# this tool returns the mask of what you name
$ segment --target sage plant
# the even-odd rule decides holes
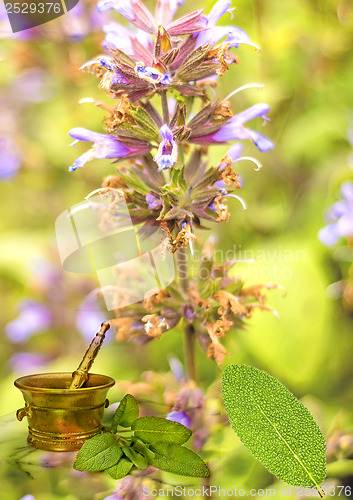
[[[168,416],[170,425],[149,417],[138,418],[137,402],[129,394],[121,401],[110,430],[115,434],[120,426],[129,427],[132,441],[118,436],[123,452],[118,451],[110,434],[98,446],[99,452],[112,447],[109,464],[93,463],[90,454],[98,454],[97,447],[88,441],[79,454],[75,466],[80,470],[107,470],[116,480],[129,473],[132,467],[143,470],[149,465],[181,474],[207,476],[207,471],[194,455],[187,456],[179,447],[190,436],[185,430],[187,425],[196,433],[200,427],[200,414],[193,419],[187,409],[189,399],[197,402],[195,408],[203,408],[203,392],[195,386],[200,383],[195,360],[195,343],[199,342],[209,358],[221,365],[227,352],[221,340],[233,328],[241,328],[256,308],[271,310],[265,303],[264,291],[275,284],[248,286],[228,274],[235,262],[216,262],[213,257],[214,239],[198,244],[195,229],[205,229],[207,224],[226,222],[230,217],[226,199],[234,196],[244,208],[244,202],[237,194],[241,187],[236,167],[243,160],[252,161],[257,169],[261,166],[257,160],[242,156],[242,141],[249,141],[263,153],[275,147],[266,136],[253,129],[250,122],[256,118],[268,119],[269,106],[264,103],[233,111],[229,100],[232,95],[254,85],[243,86],[226,97],[217,96],[218,81],[225,73],[238,71],[237,49],[243,44],[258,48],[243,30],[234,26],[217,26],[218,20],[232,13],[230,0],[219,0],[206,16],[202,9],[175,19],[180,0],[158,0],[154,17],[141,0],[99,0],[98,11],[114,10],[130,22],[131,28],[112,22],[104,26],[105,38],[103,43],[106,53],[84,64],[82,69],[97,76],[100,88],[106,92],[112,104],[85,98],[106,112],[103,121],[105,134],[79,127],[68,132],[74,140],[94,144],[78,158],[68,170],[76,171],[93,159],[109,159],[117,164],[116,173],[105,178],[100,193],[123,192],[133,224],[158,225],[162,232],[165,252],[175,255],[178,278],[168,287],[138,303],[116,310],[112,323],[116,328],[118,340],[132,340],[141,343],[161,338],[166,331],[184,331],[186,377],[190,384],[178,394],[178,402]],[[325,446],[321,433],[307,410],[279,382],[251,367],[244,370],[236,366],[225,372],[223,389],[226,408],[231,424],[246,446],[274,473],[293,484],[318,485],[325,475],[322,454]],[[259,434],[257,443],[247,432],[252,416],[246,412],[248,392],[257,396],[274,412],[281,406],[281,416],[286,420],[292,415],[306,423],[306,430],[317,444],[302,460],[298,459],[305,441],[291,455],[277,437],[265,432],[266,425],[259,416],[253,427]],[[209,147],[229,143],[229,151],[214,164],[209,161]],[[286,421],[282,431],[290,441],[294,436]],[[193,447],[201,449],[208,432],[196,442]],[[180,440],[168,445],[172,440],[168,433],[179,433]],[[243,398],[233,392],[244,385]],[[153,432],[158,434],[161,445],[157,445]],[[273,460],[276,454],[285,458]]]
[[[216,3],[207,17],[199,10],[171,22],[178,5],[176,1],[158,1],[154,18],[141,1],[114,2],[100,1],[98,10],[115,9],[137,27],[133,32],[113,22],[104,27],[106,37],[103,43],[109,55],[100,56],[84,65],[82,69],[96,74],[100,81],[99,85],[117,104],[111,108],[100,102],[93,102],[109,113],[103,119],[106,135],[81,128],[74,128],[68,134],[77,141],[93,142],[93,147],[79,157],[69,169],[75,171],[94,158],[112,159],[119,164],[116,175],[106,177],[102,188],[123,190],[128,203],[132,221],[148,225],[157,220],[164,233],[167,251],[175,253],[178,261],[179,281],[145,302],[119,311],[114,321],[119,339],[142,337],[157,338],[183,320],[189,337],[187,358],[189,378],[196,379],[192,344],[196,333],[202,345],[207,348],[208,356],[221,364],[226,351],[219,341],[233,324],[239,325],[243,317],[249,317],[254,307],[265,308],[261,287],[244,288],[240,282],[225,278],[232,263],[215,263],[209,247],[204,248],[196,278],[189,277],[185,247],[194,253],[195,228],[203,228],[206,222],[228,222],[230,215],[226,203],[227,197],[235,197],[244,205],[237,193],[241,186],[233,166],[241,161],[242,140],[250,140],[262,152],[273,148],[272,142],[263,135],[247,126],[247,122],[258,117],[265,117],[269,110],[268,104],[258,104],[234,114],[228,99],[214,98],[213,93],[219,78],[229,70],[236,70],[237,59],[231,50],[242,44],[254,45],[244,31],[234,27],[217,27],[216,22],[230,11],[231,2],[222,0]],[[216,165],[209,165],[208,154],[210,145],[234,143]]]

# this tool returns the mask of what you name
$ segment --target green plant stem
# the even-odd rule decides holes
[[[191,324],[187,324],[184,331],[184,350],[185,362],[188,379],[198,382],[198,377],[196,368],[195,353],[195,327]],[[177,252],[177,272],[180,288],[185,296],[189,285],[188,272],[187,259],[185,247],[181,247]]]
[[[163,116],[163,120],[165,124],[169,126],[170,122],[169,109],[168,107],[167,94],[166,92],[162,92],[161,95],[162,108]]]
[[[185,350],[185,360],[188,378],[198,383],[198,377],[196,368],[195,355],[195,330],[193,325],[190,324],[186,326],[184,334]]]

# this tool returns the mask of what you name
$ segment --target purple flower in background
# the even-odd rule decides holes
[[[80,307],[77,313],[76,318],[76,324],[77,328],[83,335],[87,340],[91,340],[99,325],[108,319],[107,318],[100,309],[96,294],[97,293],[93,292],[85,298]]]
[[[162,137],[162,141],[159,146],[156,156],[155,155],[154,160],[158,165],[158,169],[159,171],[170,168],[177,162],[178,158],[178,146],[175,140],[171,131],[167,125],[163,125],[160,131]]]
[[[185,412],[181,411],[172,411],[167,414],[166,419],[170,420],[171,421],[177,422],[189,428],[190,427],[190,423],[191,421],[189,417]]]
[[[47,365],[50,360],[50,357],[42,354],[23,352],[18,352],[10,358],[9,363],[14,371],[25,374],[26,373],[33,373],[37,371],[37,369],[42,368]]]
[[[22,153],[19,149],[12,137],[5,135],[0,135],[0,180],[8,180],[14,177],[17,173],[21,166],[22,162]]]
[[[35,497],[33,495],[27,494],[29,495],[26,495],[19,500],[35,500]]]
[[[353,182],[344,182],[341,187],[341,194],[343,199],[334,204],[327,216],[327,221],[330,223],[319,231],[319,239],[328,247],[335,245],[340,238],[353,237]]]
[[[143,155],[149,152],[151,147],[147,142],[136,139],[124,139],[124,145],[118,136],[112,136],[91,131],[84,128],[79,127],[70,130],[69,135],[75,139],[73,145],[80,141],[94,142],[93,147],[88,151],[75,160],[74,164],[69,169],[69,171],[74,171],[82,167],[88,161],[95,159],[115,159],[118,161]]]
[[[199,132],[197,136],[193,135],[191,136],[190,141],[198,144],[205,144],[203,145],[232,141],[249,139],[252,140],[259,150],[263,152],[266,152],[274,148],[274,144],[267,138],[258,132],[252,130],[245,127],[244,123],[257,117],[264,117],[271,110],[267,104],[260,103],[254,105],[229,119],[225,125],[215,133],[207,135],[207,130],[205,130],[205,135]]]
[[[48,328],[51,324],[53,319],[51,311],[44,305],[34,300],[26,299],[19,304],[19,309],[20,313],[18,317],[9,323],[7,325],[5,329],[7,337],[14,342],[21,342],[26,340],[32,335]]]

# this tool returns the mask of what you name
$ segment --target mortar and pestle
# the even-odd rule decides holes
[[[105,321],[88,348],[78,368],[74,372],[50,373],[37,374],[20,377],[13,383],[22,392],[26,405],[17,411],[17,419],[20,421],[27,416],[29,433],[27,440],[30,445],[38,449],[50,451],[71,451],[80,449],[86,440],[101,432],[104,409],[110,404],[106,396],[108,391],[115,383],[114,379],[105,375],[88,373],[97,355],[111,324]]]

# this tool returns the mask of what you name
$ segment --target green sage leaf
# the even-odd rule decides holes
[[[138,418],[139,414],[139,409],[138,404],[134,397],[130,394],[126,394],[121,401],[116,411],[112,422],[111,429],[113,433],[116,433],[118,425],[125,427],[131,427],[132,423]]]
[[[182,424],[159,417],[143,417],[136,420],[131,427],[134,432],[134,436],[146,443],[153,444],[161,441],[178,444],[183,444],[189,439],[192,433],[189,429]]]
[[[151,465],[163,471],[169,472],[180,475],[192,477],[208,477],[210,473],[208,467],[201,458],[201,457],[191,450],[185,447],[176,444],[159,442],[154,444],[152,449],[155,454],[154,458],[148,456],[148,460]]]
[[[112,466],[118,462],[122,455],[122,450],[118,445],[114,436],[109,432],[104,432],[97,435],[86,441],[79,452],[73,465],[74,469],[81,471],[99,471],[104,470]]]
[[[122,478],[126,476],[130,471],[133,466],[133,463],[127,458],[124,457],[120,459],[118,463],[107,469],[106,470],[110,476],[117,480]]]
[[[257,459],[261,461],[266,468],[280,479],[294,486],[317,487],[320,493],[320,483],[326,478],[326,461],[325,457],[326,447],[324,436],[307,408],[295,398],[293,394],[275,378],[254,367],[245,365],[232,365],[227,367],[223,375],[222,390],[225,407],[232,427],[243,443]]]
[[[123,451],[127,458],[129,458],[134,465],[139,469],[144,471],[147,467],[148,463],[147,464],[147,459],[141,454],[132,448],[130,447],[123,447]]]

